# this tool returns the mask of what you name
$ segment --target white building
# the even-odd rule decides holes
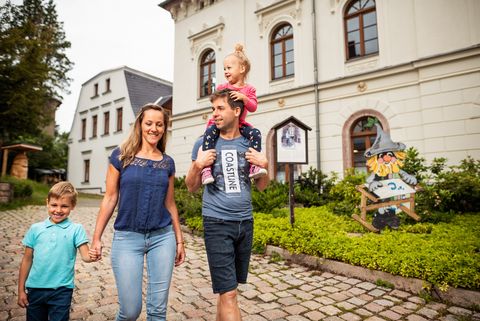
[[[116,147],[128,136],[131,126],[134,122],[136,115],[143,105],[155,102],[171,111],[172,83],[145,73],[124,66],[122,67],[101,72],[83,84],[69,137],[68,170],[67,178],[79,191],[99,193],[105,191],[105,180],[111,152]]]
[[[247,120],[263,132],[263,146],[270,158],[272,175],[283,178],[283,167],[276,166],[272,126],[293,115],[313,129],[308,137],[309,164],[327,173],[331,171],[341,172],[350,167],[365,168],[363,153],[375,139],[375,133],[361,127],[368,117],[376,117],[393,139],[415,147],[429,162],[435,157],[446,157],[451,165],[469,156],[480,159],[480,1],[473,0],[269,0],[169,0],[159,4],[170,11],[175,22],[175,50],[173,98],[174,109],[172,155],[176,161],[178,175],[185,174],[189,166],[191,149],[196,138],[204,132],[206,119],[210,113],[208,96],[213,86],[223,81],[223,58],[233,51],[235,43],[243,43],[252,64],[248,82],[256,87],[259,103],[258,111],[248,115]]]

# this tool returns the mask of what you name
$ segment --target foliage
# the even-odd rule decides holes
[[[41,146],[44,150],[37,152],[28,154],[29,162],[29,171],[37,168],[44,169],[66,169],[68,162],[68,133],[64,133],[60,134],[56,133],[54,138],[46,134],[42,133],[34,137],[24,137],[20,136],[11,143],[26,143]]]
[[[334,178],[328,179],[328,176],[324,174],[320,170],[310,167],[307,172],[302,173],[296,181],[294,187],[295,203],[300,203],[305,207],[320,206],[326,204],[328,200],[328,194],[334,184]]]
[[[480,252],[480,215],[463,215],[454,217],[451,223],[431,224],[424,226],[427,233],[421,233],[420,227],[413,234],[406,228],[395,231],[385,230],[380,234],[368,233],[353,237],[348,233],[364,231],[361,226],[347,217],[335,215],[325,207],[296,209],[296,228],[291,228],[287,217],[273,217],[268,214],[256,213],[255,221],[254,247],[258,249],[270,244],[281,247],[295,253],[299,253],[337,260],[356,265],[387,272],[392,274],[423,279],[435,285],[445,287],[446,285],[474,289],[480,289]]]
[[[175,198],[177,207],[180,217],[182,223],[183,223],[190,218],[197,217],[201,217],[202,205],[202,193],[200,192],[192,193],[187,190],[185,183],[185,177],[181,177],[179,178],[175,178],[175,184],[174,182],[175,190]]]
[[[190,217],[186,218],[185,223],[187,226],[195,232],[198,232],[203,233],[203,223],[202,216],[196,216],[194,217]]]
[[[406,158],[402,169],[409,174],[415,176],[420,183],[425,177],[425,174],[427,170],[427,166],[425,164],[425,158],[419,156],[419,153],[417,149],[413,147],[411,147],[405,150]]]
[[[287,206],[289,201],[288,196],[289,192],[288,185],[274,181],[270,181],[269,184],[265,190],[261,192],[252,186],[252,203],[254,211],[257,211],[267,213],[271,213],[274,209],[283,207]]]
[[[360,204],[361,194],[354,188],[358,185],[365,183],[366,178],[364,173],[357,172],[352,168],[345,171],[344,178],[336,184],[330,189],[329,196],[329,202],[328,206],[332,212],[336,214],[347,215],[351,215],[357,211],[357,206]]]
[[[70,47],[70,43],[66,41],[62,23],[58,21],[55,6],[52,0],[26,0],[20,5],[15,5],[8,1],[0,7],[0,40],[2,44],[0,48],[0,119],[0,146],[20,136],[34,137],[38,135],[43,127],[52,121],[50,113],[45,112],[48,104],[54,99],[61,98],[60,92],[65,91],[70,81],[66,74],[73,65],[64,52]]]
[[[387,281],[381,279],[377,279],[375,283],[378,286],[391,289],[393,289],[396,287],[393,284]]]
[[[28,205],[44,205],[50,187],[45,184],[30,180],[21,180],[14,177],[9,176],[5,176],[1,178],[1,182],[8,182],[14,185],[14,197],[13,201],[5,204],[0,204],[0,211],[3,210],[13,209]],[[15,192],[15,190],[16,189],[19,191]],[[32,193],[29,191],[32,190]]]
[[[422,184],[424,190],[417,195],[417,199],[418,207],[425,212],[431,211],[450,212],[464,213],[478,211],[480,208],[480,160],[475,160],[470,157],[466,159],[462,160],[460,165],[456,166],[451,166],[445,169],[445,159],[438,159],[433,162],[431,169],[431,176],[428,183]]]
[[[13,197],[16,198],[27,198],[32,196],[33,192],[33,190],[32,181],[28,180],[20,179],[10,176],[5,176],[7,177],[2,177],[2,182],[7,182],[13,185]]]

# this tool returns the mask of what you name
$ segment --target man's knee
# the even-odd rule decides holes
[[[228,305],[236,306],[237,302],[237,289],[233,290],[220,294],[220,298],[219,296],[222,305],[225,305],[230,306]]]

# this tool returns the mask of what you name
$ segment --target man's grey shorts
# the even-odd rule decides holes
[[[241,221],[228,221],[211,217],[203,216],[203,222],[205,243],[212,283],[213,292],[221,294],[236,289],[239,283],[246,283],[250,259],[253,237],[253,219],[249,219]]]

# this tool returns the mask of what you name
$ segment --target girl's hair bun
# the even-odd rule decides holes
[[[243,52],[244,47],[243,46],[242,44],[237,43],[235,46],[235,52]]]

